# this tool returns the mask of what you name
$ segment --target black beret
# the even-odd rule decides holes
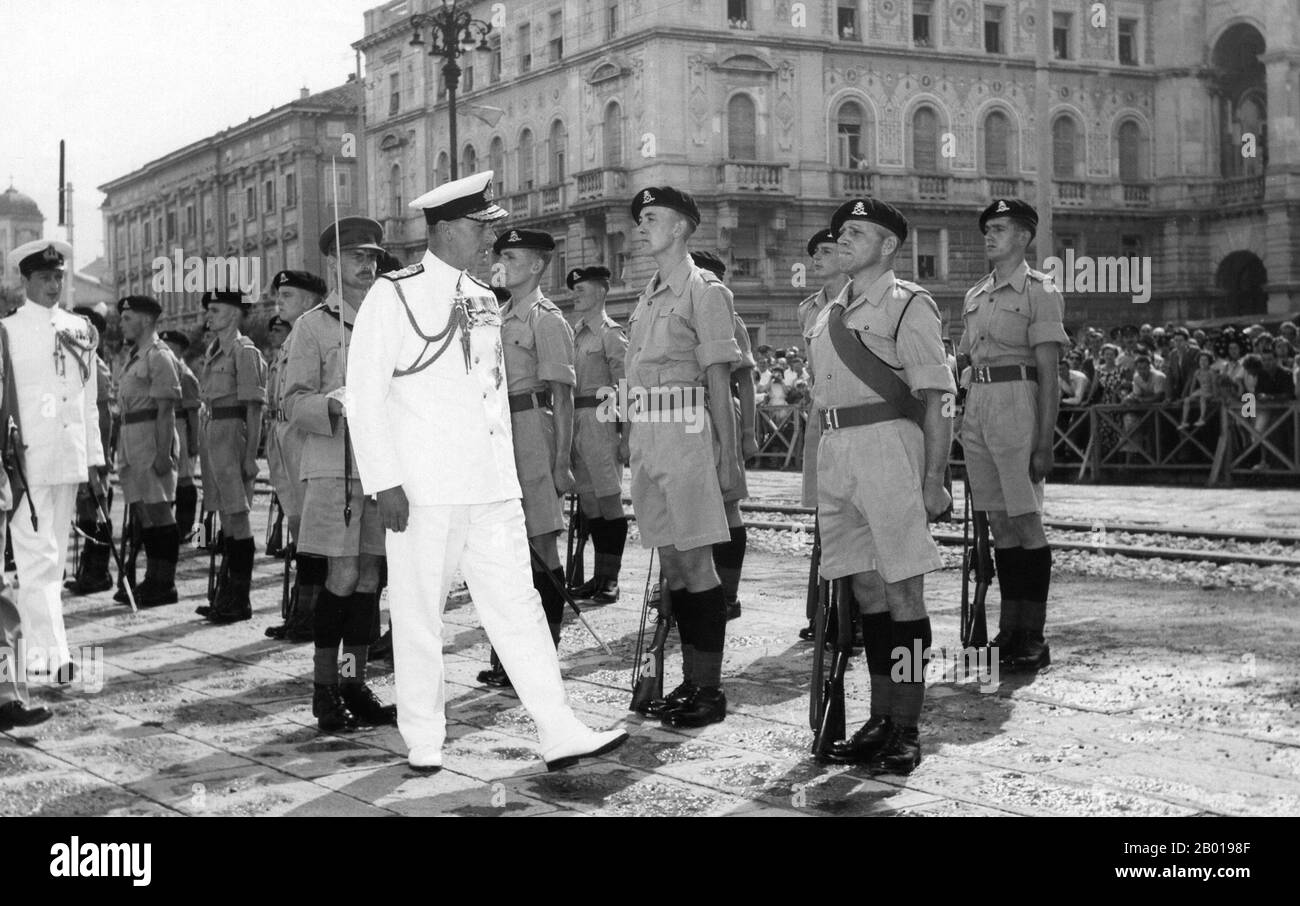
[[[553,237],[548,233],[540,231],[523,229],[511,229],[499,235],[493,245],[493,252],[498,254],[506,249],[527,249],[539,251],[551,251],[555,249],[555,242]]]
[[[276,315],[270,318],[267,325],[268,332],[275,329],[280,328],[287,330],[292,330],[292,324],[288,321]]]
[[[208,291],[203,294],[200,305],[206,310],[210,304],[221,303],[239,307],[246,313],[251,307],[252,302],[246,302],[239,291],[230,291],[219,290],[215,291]]]
[[[323,297],[327,292],[326,283],[319,277],[304,270],[282,270],[273,277],[270,289],[274,291],[284,287],[297,288]]]
[[[73,309],[73,313],[87,317],[101,336],[105,333],[107,326],[107,322],[103,315],[90,306],[78,306]]]
[[[145,295],[129,295],[119,300],[116,307],[119,313],[130,311],[136,312],[157,317],[162,313],[162,306],[157,300]]]
[[[566,276],[566,285],[571,290],[580,282],[596,280],[609,281],[612,275],[609,269],[600,265],[597,265],[585,268],[572,268]]]
[[[826,243],[837,244],[837,232],[829,228],[825,228],[815,233],[809,240],[807,244],[807,252],[810,257],[815,255],[818,246]]]
[[[1030,231],[1032,235],[1036,235],[1038,216],[1034,208],[1022,200],[1012,198],[1010,199],[994,199],[992,203],[984,209],[979,218],[979,227],[982,234],[985,230],[987,221],[995,217],[1008,217],[1020,223]]]
[[[695,226],[699,225],[701,219],[698,207],[693,197],[687,192],[669,186],[649,187],[642,190],[632,200],[630,207],[633,220],[639,224],[642,208],[649,206],[658,206],[670,208],[686,216]]]
[[[701,269],[710,271],[720,279],[724,276],[727,268],[725,264],[719,257],[712,253],[707,251],[694,251],[690,253],[695,264]]]
[[[856,220],[874,223],[893,233],[898,239],[900,244],[906,240],[908,233],[908,222],[901,212],[892,205],[874,198],[851,199],[841,205],[835,212],[832,219],[831,230],[838,236],[845,222],[851,220]]]
[[[380,244],[383,234],[383,227],[375,220],[360,216],[351,216],[340,219],[337,224],[337,232],[340,246],[343,250],[356,249],[369,249],[381,253],[383,249]],[[331,223],[319,236],[318,245],[322,255],[330,256],[334,249],[336,230],[335,224]]]
[[[177,330],[168,330],[160,333],[159,336],[164,342],[177,344],[182,350],[187,350],[191,343],[190,338],[184,332]]]

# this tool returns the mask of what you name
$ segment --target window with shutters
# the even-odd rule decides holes
[[[195,208],[193,204],[188,204],[185,208],[185,235],[189,236],[195,234],[197,230],[197,221]]]
[[[518,152],[519,156],[518,165],[518,190],[525,191],[533,189],[535,180],[533,137],[531,130],[525,129],[520,137]]]
[[[562,122],[557,119],[551,126],[549,143],[550,185],[558,185],[564,181],[566,174],[567,133]]]
[[[1052,123],[1053,159],[1053,173],[1057,179],[1073,179],[1076,174],[1076,154],[1077,128],[1073,119],[1067,116],[1060,116]]]
[[[932,108],[924,106],[917,109],[913,115],[912,124],[913,169],[927,173],[938,172],[938,117]]]
[[[1121,182],[1141,181],[1144,177],[1143,156],[1144,140],[1139,125],[1132,120],[1125,120],[1118,129],[1119,175]]]
[[[395,72],[390,74],[389,79],[389,115],[396,115],[400,110],[401,103],[400,90],[400,75]]]
[[[519,63],[520,74],[530,72],[532,63],[531,42],[531,23],[525,23],[520,25],[517,32]]]
[[[390,202],[389,207],[391,216],[397,218],[404,217],[404,204],[401,166],[395,163],[390,170]]]
[[[501,80],[502,70],[502,51],[500,34],[493,34],[488,38],[489,52],[488,74],[490,84],[496,84]]]
[[[1006,115],[998,111],[989,112],[984,123],[984,141],[985,173],[991,175],[1007,175],[1010,171],[1010,123]]]
[[[251,185],[245,188],[245,219],[250,220],[256,218],[257,210],[256,187]]]
[[[866,169],[869,165],[866,153],[866,117],[862,107],[858,103],[850,101],[840,106],[836,118],[836,136],[835,165],[841,169]]]
[[[623,166],[623,118],[620,105],[616,103],[612,103],[607,106],[603,128],[603,145],[604,165],[608,168],[619,168]]]
[[[286,207],[295,207],[297,203],[296,177],[294,173],[287,173],[284,178],[285,180],[285,203]]]
[[[931,28],[931,21],[933,4],[928,0],[914,0],[912,20],[913,44],[918,47],[932,47]]]
[[[1119,62],[1124,65],[1138,65],[1138,20],[1121,18],[1118,23],[1118,50]]]
[[[1059,60],[1067,60],[1072,58],[1072,17],[1071,13],[1053,12],[1053,21],[1052,40],[1054,57]]]
[[[498,136],[492,140],[489,150],[489,166],[493,173],[493,191],[495,197],[500,198],[505,194],[505,152],[503,140]]]
[[[264,181],[263,193],[264,199],[264,209],[266,213],[274,213],[276,210],[275,183],[273,179],[268,179]]]
[[[733,160],[758,160],[756,128],[756,109],[753,100],[746,94],[737,94],[728,102],[728,157]]]
[[[550,12],[548,30],[548,63],[558,63],[563,57],[563,13],[560,9]]]
[[[984,41],[986,53],[997,54],[1004,53],[1003,28],[1004,8],[1000,6],[985,5],[984,10]]]
[[[607,7],[606,12],[606,40],[611,40],[619,34],[619,7],[615,4]]]

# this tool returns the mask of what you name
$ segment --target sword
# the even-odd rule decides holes
[[[340,299],[339,325],[340,329],[340,358],[342,373],[342,385],[346,387],[347,357],[346,324],[344,324],[345,306],[343,295],[341,235],[338,202],[337,157],[332,155],[331,177],[333,201],[337,289]],[[344,458],[344,507],[343,514],[345,526],[349,526],[352,513],[351,502],[351,477],[350,434],[345,403],[342,417],[344,436],[343,454]]]
[[[38,519],[27,480],[21,451],[23,448],[20,431],[14,418],[11,414],[8,419],[7,434],[13,467],[27,499],[32,527],[34,532],[38,531]]]
[[[88,483],[88,489],[91,499],[95,506],[98,514],[103,523],[107,524],[109,520],[101,500],[95,492],[93,484]],[[133,591],[130,582],[124,579],[122,584],[126,592],[129,604],[133,614],[138,613],[138,609]],[[110,535],[108,547],[115,560],[120,576],[125,576],[125,569],[122,558],[118,553],[117,549],[112,545],[112,540]],[[124,538],[126,529],[124,525]]]
[[[547,575],[554,586],[568,605],[575,613],[584,626],[608,656],[613,656],[613,652],[608,645],[596,632],[590,625],[562,582],[556,579],[551,571],[547,569],[544,561],[529,540],[529,547],[535,568]]]

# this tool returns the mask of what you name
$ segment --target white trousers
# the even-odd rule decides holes
[[[34,665],[52,671],[71,660],[63,617],[61,597],[69,543],[70,525],[75,507],[78,484],[59,484],[33,486],[27,489],[38,518],[38,530],[33,532],[27,500],[21,500],[10,521],[13,551],[19,584],[16,602],[21,622],[21,630],[29,652],[35,648],[49,653],[51,663]]]
[[[543,753],[573,736],[590,731],[574,714],[565,697],[556,651],[534,586],[522,507],[518,499],[486,504],[454,506],[411,506],[406,532],[386,532],[386,543],[399,729],[408,747],[442,747],[446,734],[442,612],[453,575],[460,567],[484,628],[521,701],[536,724]]]

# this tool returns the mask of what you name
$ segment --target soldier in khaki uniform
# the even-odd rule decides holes
[[[974,507],[986,512],[995,547],[995,559],[1002,600],[998,635],[992,642],[1001,663],[1014,671],[1033,671],[1050,664],[1050,652],[1043,636],[1051,571],[1051,553],[1042,524],[1043,483],[1052,470],[1054,433],[1059,403],[1057,370],[1060,344],[1069,342],[1063,326],[1063,298],[1043,273],[1028,268],[1025,251],[1035,235],[1038,219],[1033,207],[1017,199],[996,199],[981,213],[979,224],[994,271],[968,291],[963,307],[964,331],[957,352],[970,360],[971,372],[961,435]]]
[[[190,345],[189,337],[181,331],[169,330],[158,334],[175,356],[180,377],[181,399],[175,407],[176,428],[178,440],[178,472],[176,492],[175,517],[179,536],[183,545],[193,534],[197,504],[197,489],[194,482],[199,445],[200,398],[199,382],[184,357]]]
[[[812,275],[822,281],[822,287],[799,303],[797,314],[806,352],[810,355],[811,330],[820,314],[839,294],[848,281],[848,277],[841,269],[838,241],[833,230],[826,228],[816,232],[807,242],[807,251],[812,260]],[[814,406],[809,413],[805,427],[802,463],[802,505],[815,508],[817,504],[817,450],[821,434],[821,423],[819,411]],[[808,642],[815,637],[815,596],[809,594],[806,614],[808,626],[800,630],[799,637]],[[820,523],[815,520],[813,560],[820,560],[821,544]],[[816,368],[809,360],[810,390],[815,381]]]
[[[550,234],[514,228],[501,234],[492,247],[498,261],[494,278],[510,295],[502,309],[501,332],[517,476],[521,486],[525,524],[530,546],[549,575],[533,562],[533,582],[539,593],[554,642],[558,648],[565,602],[553,579],[562,586],[565,580],[557,549],[557,536],[564,526],[561,497],[575,488],[571,466],[574,371],[573,332],[557,307],[542,295],[539,286],[556,244]],[[493,651],[491,667],[478,675],[478,681],[492,686],[509,686],[509,679]]]
[[[384,531],[376,501],[367,495],[359,477],[347,418],[346,359],[356,315],[374,281],[383,227],[366,217],[347,217],[323,231],[318,243],[332,281],[336,284],[323,303],[299,317],[292,330],[280,402],[290,429],[304,433],[298,477],[306,484],[297,543],[302,552],[328,558],[324,587],[318,595],[313,619],[314,661],[313,713],[322,731],[350,730],[359,724],[396,725],[396,707],[383,705],[366,683],[369,649],[378,615],[381,566],[385,552]]]
[[[747,545],[747,533],[740,510],[740,501],[748,497],[745,462],[759,452],[755,436],[756,401],[753,374],[756,365],[747,328],[739,314],[734,313],[734,297],[722,282],[727,266],[717,255],[709,252],[691,252],[692,259],[701,270],[707,281],[720,284],[733,308],[734,335],[742,357],[732,365],[731,387],[736,419],[737,454],[740,478],[737,486],[723,495],[730,535],[730,541],[713,545],[713,561],[727,601],[727,620],[734,619],[742,615],[738,592]]]
[[[629,345],[626,369],[629,392],[637,398],[628,405],[629,430],[623,442],[630,454],[632,498],[643,546],[658,548],[684,653],[683,684],[650,706],[673,726],[694,727],[722,721],[726,713],[726,698],[720,683],[726,628],[726,596],[713,564],[712,545],[731,541],[723,495],[740,487],[741,476],[730,382],[732,366],[740,360],[731,301],[721,284],[708,281],[688,255],[687,244],[700,222],[699,208],[689,194],[667,186],[645,188],[637,193],[630,205],[642,251],[659,267],[641,294],[629,322]]]
[[[288,336],[277,350],[268,370],[269,434],[266,447],[270,478],[287,523],[288,549],[285,555],[293,558],[296,564],[294,584],[290,595],[285,623],[265,630],[268,637],[297,642],[313,641],[315,604],[326,577],[327,561],[321,557],[299,551],[298,544],[305,484],[300,478],[302,450],[307,436],[301,431],[290,427],[284,403],[289,350],[293,327],[303,314],[319,305],[328,290],[323,280],[305,271],[284,270],[272,277],[271,290],[277,306],[277,316],[272,320],[288,326]]]
[[[907,221],[895,207],[876,199],[853,199],[838,208],[832,220],[850,283],[818,316],[811,329],[811,359],[818,371],[812,392],[823,423],[818,453],[818,509],[822,535],[821,577],[829,581],[850,577],[855,599],[860,608],[871,687],[871,719],[850,739],[831,744],[829,761],[866,764],[873,773],[909,773],[921,760],[918,725],[924,699],[924,663],[916,663],[912,653],[931,647],[931,627],[924,599],[924,574],[943,565],[927,524],[951,503],[943,481],[951,444],[951,422],[946,408],[955,394],[955,384],[943,350],[939,309],[923,286],[896,278],[892,264],[908,233]]]
[[[592,579],[573,590],[574,597],[605,605],[619,600],[618,581],[629,524],[622,503],[623,462],[618,457],[621,422],[603,417],[600,392],[618,388],[624,376],[627,339],[622,329],[605,311],[605,298],[609,290],[611,272],[600,265],[570,269],[565,282],[574,295],[574,364],[576,381],[574,404],[573,470],[576,489],[596,554]]]
[[[265,363],[255,344],[238,329],[250,306],[237,291],[208,291],[202,299],[207,324],[215,336],[200,361],[198,374],[201,400],[200,443],[204,512],[219,512],[223,542],[221,574],[212,606],[199,608],[198,612],[213,622],[228,623],[252,618],[249,595],[254,555],[254,543],[249,517],[252,501],[266,389]]]
[[[83,538],[84,544],[75,577],[64,582],[64,587],[73,597],[105,591],[113,587],[113,581],[109,571],[113,533],[111,519],[102,524],[87,484],[82,484],[78,489],[76,505],[77,529]],[[103,338],[107,329],[107,322],[102,311],[107,308],[102,302],[93,307],[79,306],[72,311],[87,318],[95,328],[100,341],[96,348],[95,364],[97,371],[97,401],[101,442],[106,453],[110,452],[113,418],[111,407],[113,400],[111,369],[104,357]],[[112,512],[112,491],[103,502],[106,517]]]
[[[179,371],[174,355],[156,333],[156,323],[162,309],[160,304],[149,296],[132,295],[118,301],[122,337],[133,345],[133,350],[119,376],[117,394],[121,423],[116,465],[126,504],[133,509],[146,555],[146,576],[135,591],[138,605],[144,607],[176,603],[179,597],[174,583],[180,540],[172,507],[176,492],[178,444],[174,408],[181,396]]]

